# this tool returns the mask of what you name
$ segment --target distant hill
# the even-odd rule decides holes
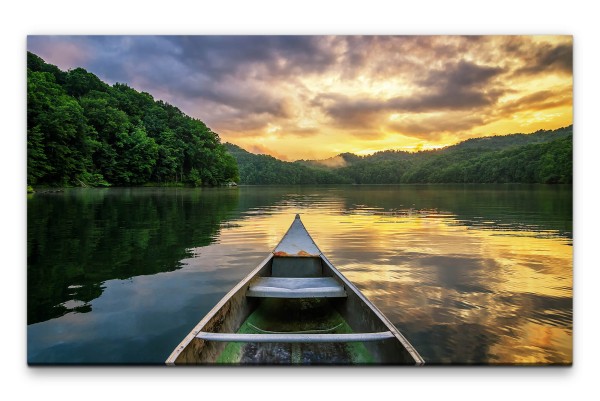
[[[573,132],[573,125],[553,130],[541,130],[528,134],[520,133],[505,135],[498,135],[486,137],[468,139],[455,145],[444,148],[445,151],[456,149],[468,149],[491,150],[500,150],[508,148],[534,144],[538,144],[550,142],[554,140],[571,136]]]
[[[341,175],[358,184],[377,183],[381,184],[402,183],[572,183],[572,125],[552,131],[540,131],[530,134],[516,134],[472,139],[441,149],[411,153],[396,151],[385,151],[362,157],[357,161],[336,171]]]
[[[300,160],[292,163],[284,162],[267,155],[255,155],[231,144],[225,144],[237,161],[240,172],[240,182],[245,184],[316,183],[388,184],[411,183],[572,183],[572,126],[549,131],[543,130],[530,134],[516,134],[470,139],[455,145],[440,149],[413,153],[393,150],[381,151],[369,156],[360,156],[350,153],[344,153],[325,160]]]
[[[466,149],[470,149],[484,151],[494,151],[532,144],[539,144],[549,142],[572,135],[572,125],[570,126],[561,128],[554,130],[541,130],[528,134],[521,133],[474,138],[466,140],[454,145],[439,149],[417,152],[409,152],[397,150],[387,150],[377,152],[371,155],[361,156],[350,153],[343,153],[327,159],[317,160],[300,160],[296,163],[314,167],[323,167],[336,168],[347,167],[362,161],[401,160],[410,160],[416,158],[420,155],[432,155]]]
[[[239,170],[240,183],[251,185],[287,185],[310,184],[324,184],[351,183],[349,180],[339,175],[333,171],[306,166],[299,163],[282,161],[269,155],[261,154],[257,155],[249,152],[236,145],[229,143],[223,144],[237,162]]]

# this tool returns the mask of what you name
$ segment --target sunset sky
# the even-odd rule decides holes
[[[27,49],[64,70],[82,67],[109,83],[122,82],[181,108],[184,113],[202,120],[225,141],[232,142],[254,153],[266,153],[285,160],[327,158],[343,152],[366,154],[385,149],[414,150],[442,147],[473,137],[553,129],[573,124],[573,41],[571,36],[106,36],[28,36]]]

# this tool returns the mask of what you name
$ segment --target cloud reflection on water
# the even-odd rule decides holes
[[[527,363],[572,363],[572,240],[551,230],[545,235],[544,229],[514,231],[505,226],[462,224],[452,213],[429,210],[421,213],[412,209],[391,213],[376,213],[373,206],[342,209],[331,214],[331,206],[341,204],[331,199],[321,199],[321,203],[299,201],[295,203],[288,199],[286,203],[274,207],[275,212],[247,222],[254,227],[268,227],[268,238],[258,241],[273,248],[290,224],[290,216],[300,212],[305,225],[328,258],[382,310],[423,354],[429,363]],[[222,233],[222,239],[234,234],[234,229]],[[239,235],[247,228],[242,224]]]

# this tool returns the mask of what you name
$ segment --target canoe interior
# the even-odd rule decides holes
[[[419,360],[406,348],[413,349],[392,324],[346,279],[323,257],[285,257],[271,256],[241,282],[228,294],[215,307],[193,330],[167,360],[167,364],[325,364],[353,365],[358,364],[419,364]],[[249,285],[258,277],[332,277],[344,285],[348,295],[344,298],[255,298],[245,296]],[[296,333],[300,332],[341,334],[346,333],[365,333],[391,331],[397,338],[368,342],[298,343],[256,343],[205,341],[194,337],[199,331],[219,333],[253,333],[258,334],[272,332]]]
[[[216,363],[233,364],[308,364],[312,365],[327,364],[366,364],[376,362],[372,355],[361,342],[335,343],[251,343],[229,342],[217,359]],[[257,334],[272,332],[316,332],[332,334],[352,333],[352,329],[331,304],[330,300],[322,298],[291,299],[266,298],[261,300],[260,304],[241,326],[237,333],[250,333]]]

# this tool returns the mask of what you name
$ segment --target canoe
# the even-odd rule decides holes
[[[221,299],[215,307],[201,320],[174,350],[166,361],[166,365],[212,364],[307,365],[364,365],[368,364],[423,365],[425,361],[397,328],[346,278],[332,265],[315,243],[297,214],[289,229],[275,248],[258,266]]]

